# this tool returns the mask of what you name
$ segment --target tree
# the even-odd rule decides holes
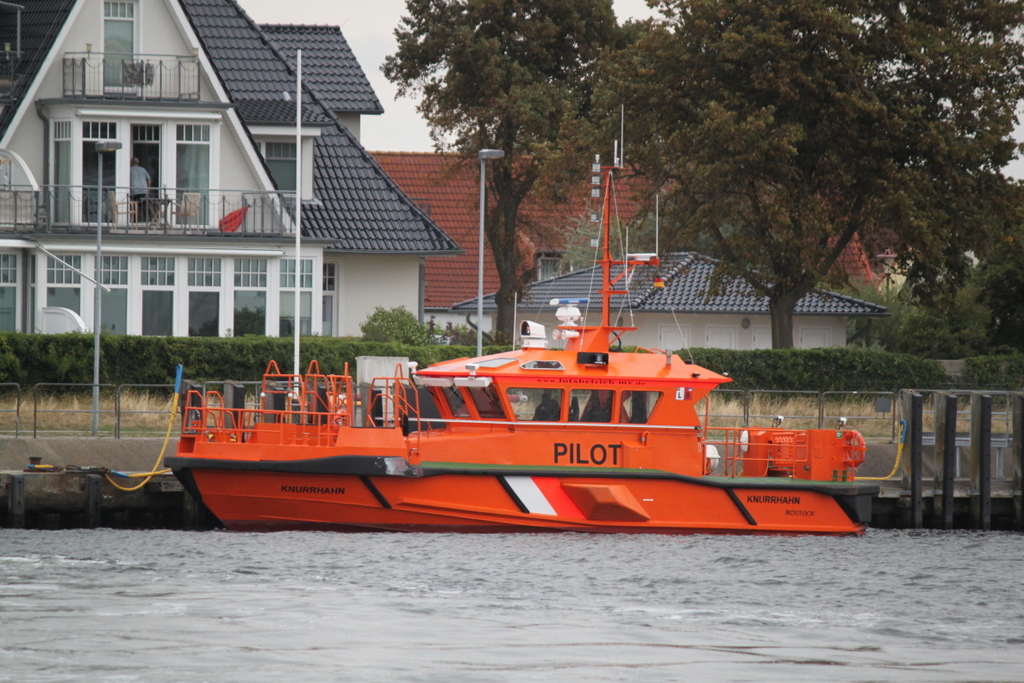
[[[640,40],[606,60],[602,103],[610,111],[626,103],[631,163],[667,192],[663,215],[676,234],[661,236],[675,248],[705,243],[722,262],[717,278],[741,277],[769,300],[774,348],[793,346],[793,309],[800,299],[819,285],[842,286],[846,277],[837,260],[856,235],[871,255],[887,247],[897,252],[896,264],[922,299],[956,288],[969,268],[968,251],[979,248],[1011,220],[1014,192],[1000,170],[1015,156],[1014,111],[1022,96],[1021,2],[993,0],[827,1],[659,0],[664,20],[650,22]]]
[[[437,147],[443,148],[445,139],[472,164],[481,148],[503,149],[505,158],[488,162],[489,195],[493,198],[485,220],[485,231],[499,276],[496,331],[511,336],[514,296],[532,276],[532,265],[525,268],[519,239],[520,207],[543,177],[546,185],[558,185],[569,170],[577,181],[582,162],[573,169],[558,168],[578,123],[591,107],[593,69],[601,49],[613,40],[616,26],[610,0],[407,0],[407,13],[395,33],[399,49],[385,60],[384,74],[399,87],[399,95],[421,92],[420,110],[428,122]]]

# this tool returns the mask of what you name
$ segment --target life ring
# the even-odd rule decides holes
[[[848,455],[846,461],[847,466],[855,468],[860,465],[865,460],[866,446],[864,436],[858,431],[852,430],[846,433],[845,443],[848,449]]]

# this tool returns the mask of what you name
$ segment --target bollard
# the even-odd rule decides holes
[[[956,432],[958,400],[955,395],[941,394],[936,397],[935,455],[936,459],[935,486],[939,493],[934,500],[934,512],[944,530],[953,528],[954,492],[957,459]]]
[[[101,522],[102,492],[101,493],[102,478],[100,475],[93,474],[86,476],[86,523],[88,528],[96,528],[100,526]]]
[[[971,487],[972,491],[971,504],[972,523],[975,529],[987,530],[991,529],[991,423],[992,399],[990,395],[980,394],[971,394]]]
[[[10,475],[10,486],[8,503],[9,509],[9,526],[12,528],[25,528],[25,476],[21,474]]]

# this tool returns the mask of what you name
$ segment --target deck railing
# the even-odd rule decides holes
[[[63,62],[63,93],[65,98],[89,98],[178,101],[199,101],[200,80],[198,56],[189,56],[85,52],[81,53],[66,53]]]
[[[133,197],[128,187],[105,187],[98,194],[96,186],[49,185],[37,190],[26,188],[0,189],[0,233],[96,233],[97,207],[102,205],[101,223],[105,233],[140,234],[275,235],[293,234],[294,193],[270,191],[175,188],[153,188],[144,198]]]

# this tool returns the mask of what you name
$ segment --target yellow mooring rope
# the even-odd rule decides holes
[[[887,480],[893,477],[897,472],[900,466],[906,437],[907,428],[907,424],[905,420],[901,420],[902,428],[899,444],[898,442],[897,456],[893,468],[889,474],[884,477],[857,477],[857,480],[866,481],[878,481]]]
[[[163,445],[151,472],[128,474],[114,473],[121,477],[132,478],[144,478],[143,482],[131,487],[121,486],[113,479],[110,472],[105,473],[106,480],[118,490],[129,492],[140,489],[148,483],[155,475],[169,473],[170,469],[158,469],[164,457],[177,412],[180,394],[182,371],[182,366],[178,365],[177,371],[174,395],[168,421],[167,429]]]

